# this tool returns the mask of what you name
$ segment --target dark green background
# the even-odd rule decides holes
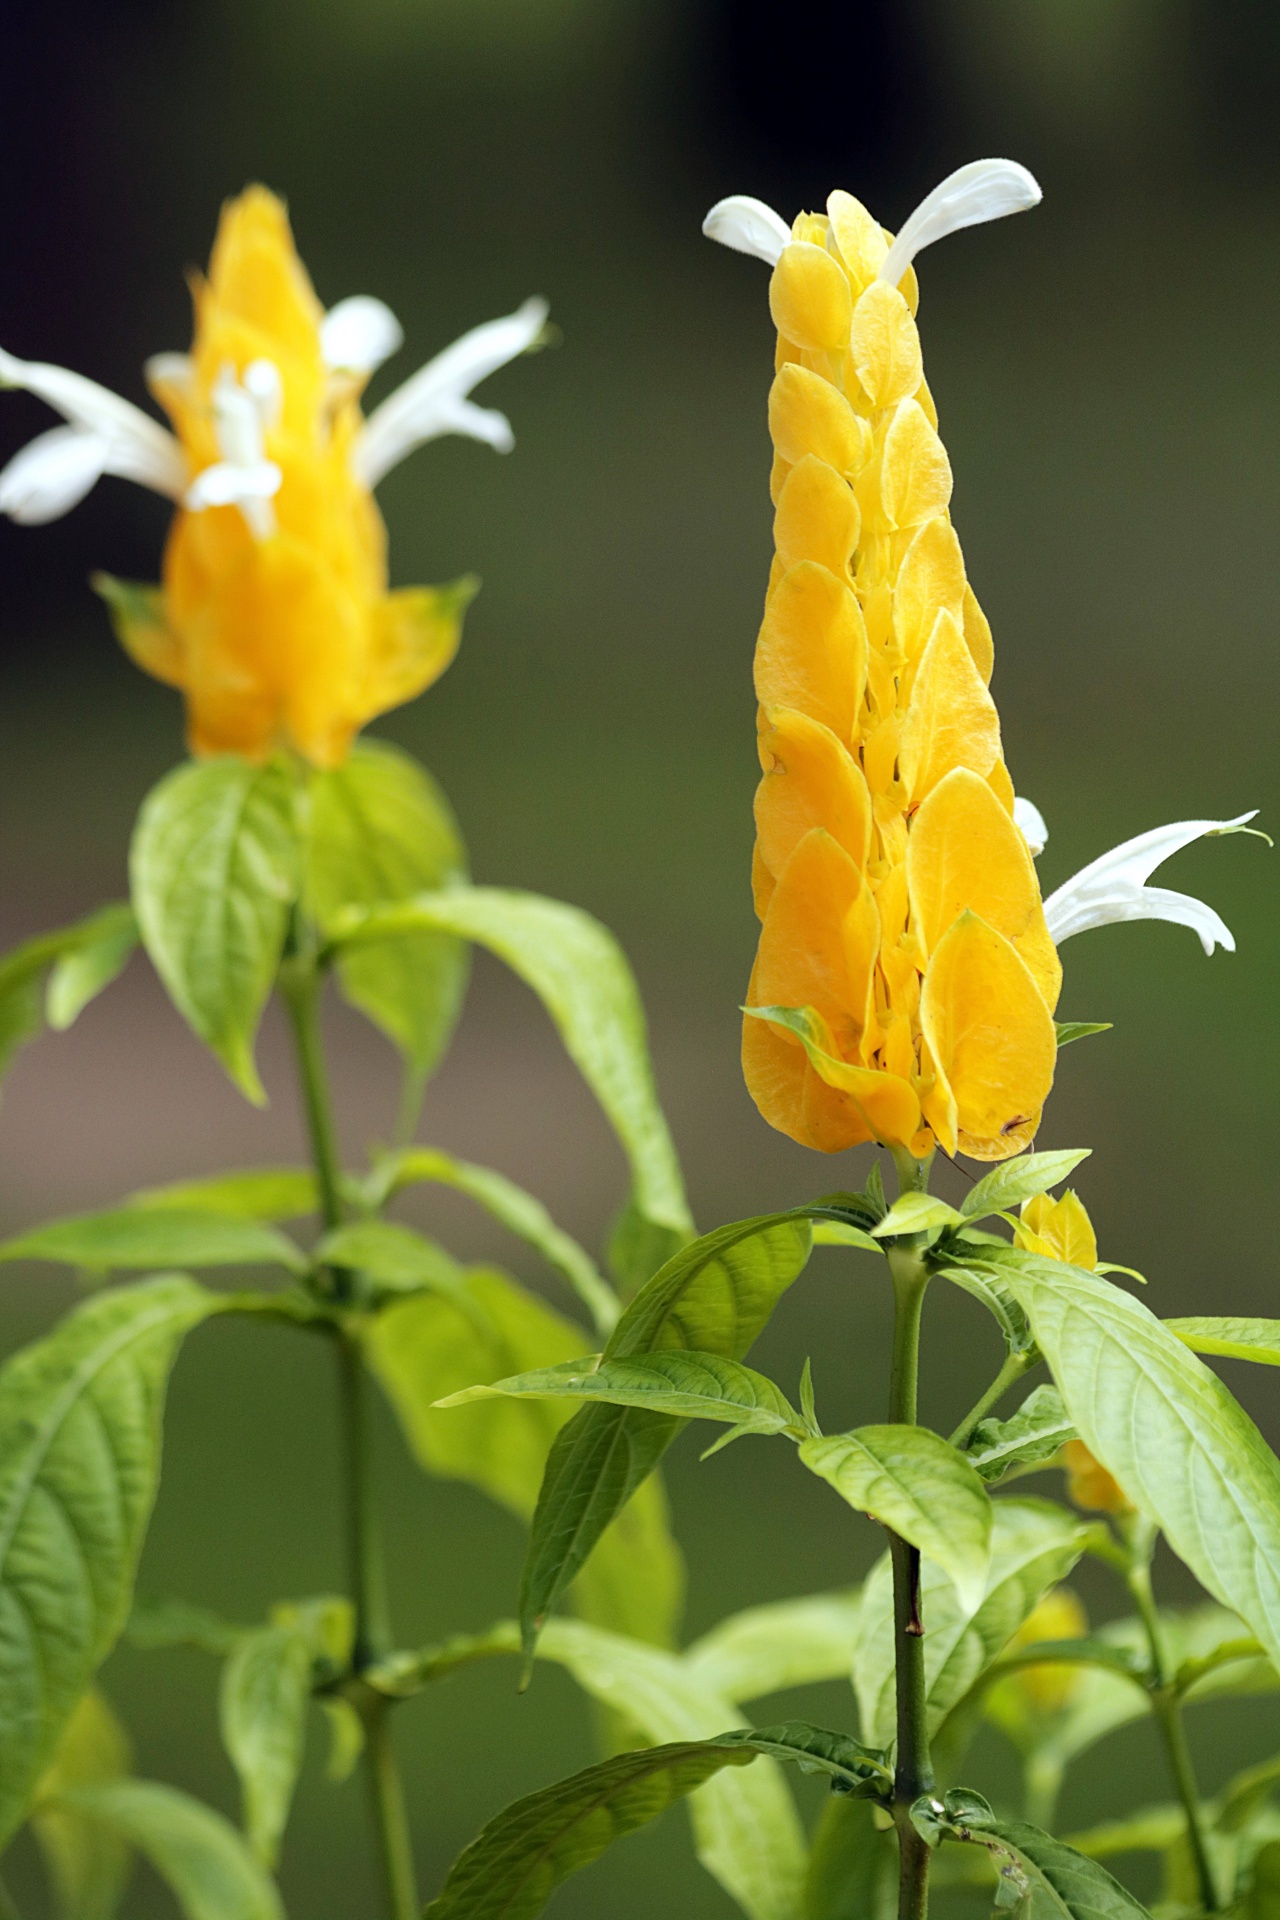
[[[422,451],[383,488],[396,584],[483,575],[459,660],[439,687],[384,728],[431,764],[459,810],[481,880],[541,888],[599,912],[628,942],[650,1007],[659,1075],[701,1225],[861,1181],[866,1156],[823,1163],[768,1131],[740,1086],[736,1014],[754,943],[748,884],[754,763],[750,657],[769,553],[766,270],[700,239],[701,213],[725,191],[761,192],[789,214],[843,184],[893,226],[943,171],[981,152],[1009,152],[1036,170],[1047,196],[1034,215],[952,239],[921,260],[923,342],[957,478],[954,515],[997,641],[997,690],[1014,779],[1047,813],[1046,889],[1117,840],[1169,819],[1260,808],[1275,827],[1280,380],[1280,41],[1270,9],[1233,0],[901,0],[803,9],[675,0],[85,0],[66,8],[15,7],[1,92],[0,339],[12,352],[70,363],[140,399],[143,357],[188,337],[182,268],[206,257],[220,198],[256,177],[285,193],[322,299],[375,291],[404,319],[408,344],[377,393],[470,325],[545,292],[563,344],[496,377],[479,398],[509,409],[519,444],[510,460],[455,440]],[[1067,1052],[1040,1144],[1096,1147],[1079,1180],[1108,1257],[1143,1268],[1157,1312],[1275,1312],[1277,867],[1256,840],[1198,846],[1160,878],[1214,901],[1241,945],[1207,963],[1188,932],[1150,925],[1089,933],[1067,947],[1063,1016],[1115,1020],[1117,1031]],[[83,581],[91,568],[155,577],[164,506],[111,480],[66,522],[35,532],[0,525],[0,918],[7,941],[121,893],[128,828],[143,793],[182,752],[179,703],[120,659]],[[273,1599],[339,1584],[331,1379],[310,1342],[218,1325],[195,1337],[174,1378],[164,1485],[143,1581],[252,1619]],[[271,1108],[248,1110],[136,966],[72,1031],[24,1055],[0,1106],[0,1212],[7,1227],[110,1199],[133,1185],[301,1150],[286,1052],[273,1017],[263,1040]],[[483,961],[458,1041],[430,1096],[422,1135],[525,1180],[568,1227],[596,1245],[623,1186],[621,1160],[531,999]],[[778,1446],[746,1445],[700,1469],[688,1438],[670,1468],[696,1633],[741,1604],[855,1578],[876,1541]],[[424,1884],[504,1801],[590,1758],[589,1716],[563,1675],[544,1669],[524,1700],[502,1668],[462,1675],[400,1716]],[[481,1624],[511,1607],[521,1545],[515,1526],[464,1490],[422,1481],[387,1423],[382,1439],[397,1627],[407,1642]],[[869,1261],[821,1253],[758,1352],[789,1389],[809,1352],[826,1425],[883,1416],[887,1302]],[[136,1735],[140,1767],[235,1808],[214,1730],[214,1671],[195,1656],[119,1654],[106,1681]],[[282,1880],[294,1920],[373,1912],[359,1787],[329,1788],[311,1763],[287,1846]],[[695,1866],[678,1812],[558,1895],[562,1913],[727,1915],[730,1903]],[[938,1294],[926,1322],[925,1417],[945,1430],[996,1356],[976,1306]],[[377,1037],[335,1014],[334,1054],[351,1154],[390,1124],[395,1070]],[[1138,1734],[1117,1737],[1069,1794],[1068,1819],[1091,1819],[1116,1794],[1166,1795],[1157,1757]],[[1272,1709],[1199,1722],[1206,1780],[1277,1744]],[[71,1296],[48,1272],[5,1270],[3,1341],[30,1338]],[[464,1251],[511,1254],[460,1204],[405,1207]],[[0,453],[48,422],[35,402],[4,398]],[[1271,1380],[1232,1374],[1232,1383],[1275,1434]],[[161,1916],[168,1896],[140,1876],[128,1911]],[[839,1720],[845,1697],[780,1703]],[[10,1878],[35,1912],[21,1844]]]

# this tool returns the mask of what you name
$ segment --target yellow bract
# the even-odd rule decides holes
[[[747,1017],[743,1067],[764,1117],[803,1143],[831,1152],[873,1137],[922,1155],[934,1144],[993,1161],[1018,1153],[1033,1136],[1053,1077],[1059,967],[1026,842],[1012,820],[1013,788],[1003,761],[998,714],[990,693],[991,632],[970,585],[949,511],[953,477],[923,373],[912,273],[896,289],[875,277],[888,252],[886,234],[851,195],[832,194],[825,217],[801,214],[775,268],[769,299],[779,338],[769,406],[776,552],[755,660],[763,775],[757,794],[754,893],[763,924],[748,1006],[789,1011],[786,1019]]]
[[[182,443],[193,480],[227,456],[219,431],[219,408],[246,404],[255,372],[262,386],[262,454],[281,476],[257,528],[237,504],[179,507],[167,541],[161,594],[146,608],[113,594],[112,614],[123,642],[139,665],[185,694],[190,746],[198,754],[234,753],[258,760],[283,747],[324,768],[343,761],[354,735],[371,717],[413,697],[440,675],[456,650],[462,613],[474,585],[388,593],[384,525],[370,492],[353,469],[352,448],[361,424],[358,378],[329,370],[321,352],[322,310],[297,255],[283,204],[263,188],[252,187],[224,207],[207,279],[194,280],[195,334],[189,364],[161,360],[151,382]]]

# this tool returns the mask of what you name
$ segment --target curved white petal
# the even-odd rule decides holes
[[[32,393],[62,414],[71,425],[97,435],[110,449],[103,471],[122,474],[174,500],[180,497],[186,483],[186,462],[178,439],[146,413],[98,384],[68,370],[47,364],[24,362],[0,349],[0,387],[16,388]]]
[[[445,433],[461,433],[506,451],[513,443],[508,425],[502,434],[495,423],[503,417],[464,404],[473,387],[502,366],[537,344],[543,333],[548,310],[545,300],[530,298],[514,313],[474,328],[443,351],[393,393],[369,416],[355,444],[352,460],[358,477],[370,488],[414,448]]]
[[[396,352],[403,343],[403,330],[395,315],[385,303],[371,296],[352,296],[338,303],[326,314],[321,327],[321,349],[326,364],[331,370],[364,374],[370,373]]]
[[[1046,924],[1055,944],[1094,927],[1124,921],[1157,918],[1195,930],[1207,954],[1212,954],[1216,943],[1228,951],[1235,951],[1234,938],[1214,909],[1192,897],[1145,885],[1152,872],[1174,853],[1202,837],[1232,833],[1245,827],[1256,815],[1256,809],[1228,821],[1194,821],[1173,823],[1150,831],[1112,849],[1071,878],[1045,901]]]
[[[79,427],[64,425],[46,431],[20,450],[0,473],[0,512],[23,525],[43,524],[62,516],[83,499],[106,471],[108,449],[102,438]]]
[[[176,351],[165,351],[150,355],[144,364],[144,374],[149,386],[166,385],[181,392],[189,388],[195,380],[195,367],[193,358],[189,353]]]
[[[1037,205],[1042,197],[1041,189],[1029,171],[1017,163],[1004,159],[985,159],[966,164],[943,180],[920,204],[903,225],[879,269],[877,277],[896,287],[920,250],[951,233],[970,225],[984,223]]]
[[[790,242],[791,232],[785,221],[764,202],[747,195],[733,195],[722,199],[711,208],[701,225],[704,236],[732,249],[761,259],[771,266],[775,265],[784,247]]]
[[[1041,854],[1049,836],[1047,826],[1042,814],[1033,802],[1019,796],[1014,800],[1013,819],[1025,838],[1033,858]]]

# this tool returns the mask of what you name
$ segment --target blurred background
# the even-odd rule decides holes
[[[395,584],[483,575],[459,659],[438,688],[384,725],[442,779],[464,824],[477,878],[557,893],[600,914],[629,945],[649,1007],[659,1076],[701,1226],[862,1181],[866,1155],[823,1163],[767,1130],[739,1082],[737,1011],[755,942],[748,881],[755,765],[750,660],[770,551],[764,406],[773,353],[764,267],[703,242],[700,217],[725,192],[753,192],[790,215],[844,185],[891,226],[953,165],[992,152],[1028,163],[1046,191],[1035,214],[952,238],[921,259],[923,343],[957,480],[953,513],[997,642],[996,688],[1012,773],[1049,819],[1045,891],[1117,840],[1167,820],[1260,808],[1276,830],[1280,471],[1280,14],[1248,0],[672,0],[14,0],[0,77],[0,341],[15,354],[70,365],[141,401],[143,358],[189,338],[185,269],[206,259],[221,198],[258,178],[285,194],[321,299],[376,292],[402,316],[408,343],[374,397],[470,325],[545,293],[563,343],[498,375],[478,397],[510,412],[519,444],[509,460],[459,440],[425,448],[383,488]],[[1079,1180],[1107,1257],[1142,1268],[1156,1312],[1274,1313],[1280,868],[1257,840],[1199,845],[1160,878],[1215,902],[1241,949],[1206,962],[1190,933],[1160,925],[1095,931],[1068,947],[1062,1017],[1116,1022],[1064,1055],[1041,1145],[1094,1145]],[[126,664],[86,583],[91,568],[155,579],[166,508],[115,480],[49,529],[0,528],[0,928],[5,944],[123,893],[128,830],[144,792],[183,753],[179,699]],[[141,1584],[253,1619],[275,1598],[341,1583],[327,1356],[262,1330],[216,1325],[191,1342],[173,1381],[165,1476]],[[301,1152],[280,1031],[269,1018],[262,1051],[273,1104],[261,1115],[243,1104],[138,963],[73,1029],[22,1056],[0,1106],[0,1224],[5,1230],[168,1178]],[[482,960],[459,1037],[429,1096],[422,1137],[504,1169],[593,1246],[622,1194],[622,1163],[532,999]],[[877,1543],[779,1448],[741,1446],[701,1468],[688,1438],[671,1458],[673,1502],[690,1563],[689,1635],[745,1603],[857,1579]],[[425,1886],[497,1807],[591,1758],[589,1713],[557,1671],[518,1701],[509,1669],[464,1673],[399,1716]],[[514,1524],[466,1491],[418,1477],[387,1421],[382,1443],[397,1625],[405,1644],[480,1625],[511,1609],[522,1541]],[[790,1388],[810,1352],[826,1425],[882,1417],[888,1304],[856,1256],[822,1253],[775,1321],[758,1361]],[[105,1674],[148,1772],[235,1810],[234,1783],[216,1742],[215,1672],[196,1655],[119,1653]],[[291,1914],[329,1920],[372,1911],[361,1790],[323,1782],[319,1725],[281,1876]],[[696,1867],[677,1811],[563,1890],[560,1914],[728,1916],[731,1904]],[[926,1416],[945,1430],[971,1397],[960,1371],[997,1356],[979,1308],[938,1293],[926,1326]],[[335,1065],[351,1156],[391,1125],[395,1066],[376,1035],[334,1012]],[[1116,1790],[1166,1796],[1157,1756],[1139,1732],[1115,1737],[1070,1789],[1067,1821],[1091,1820]],[[49,1270],[4,1270],[0,1331],[7,1350],[44,1328],[71,1293]],[[1196,1745],[1207,1785],[1266,1749],[1269,1709],[1222,1722],[1202,1707]],[[439,1203],[405,1213],[466,1253],[512,1255],[471,1216]],[[50,420],[37,402],[2,397],[0,459]],[[1275,1378],[1233,1370],[1229,1382],[1277,1438]],[[847,1724],[841,1689],[776,1704]],[[129,1910],[141,1920],[171,1912],[160,1886],[139,1876]],[[22,1845],[7,1873],[25,1913],[42,1911]],[[992,1748],[981,1785],[1008,1780]],[[1089,1576],[1095,1617],[1115,1601]]]

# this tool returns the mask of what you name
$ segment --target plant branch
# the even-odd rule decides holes
[[[1185,1729],[1180,1695],[1169,1667],[1168,1653],[1151,1583],[1149,1550],[1136,1550],[1126,1578],[1146,1632],[1151,1652],[1152,1672],[1150,1691],[1153,1713],[1160,1732],[1174,1785],[1185,1814],[1187,1833],[1202,1905],[1208,1915],[1221,1911],[1217,1887],[1210,1858],[1204,1811]]]
[[[1009,1389],[1028,1369],[1032,1359],[1025,1353],[1011,1353],[1006,1357],[996,1378],[950,1436],[950,1444],[961,1449],[966,1446],[977,1426]]]

